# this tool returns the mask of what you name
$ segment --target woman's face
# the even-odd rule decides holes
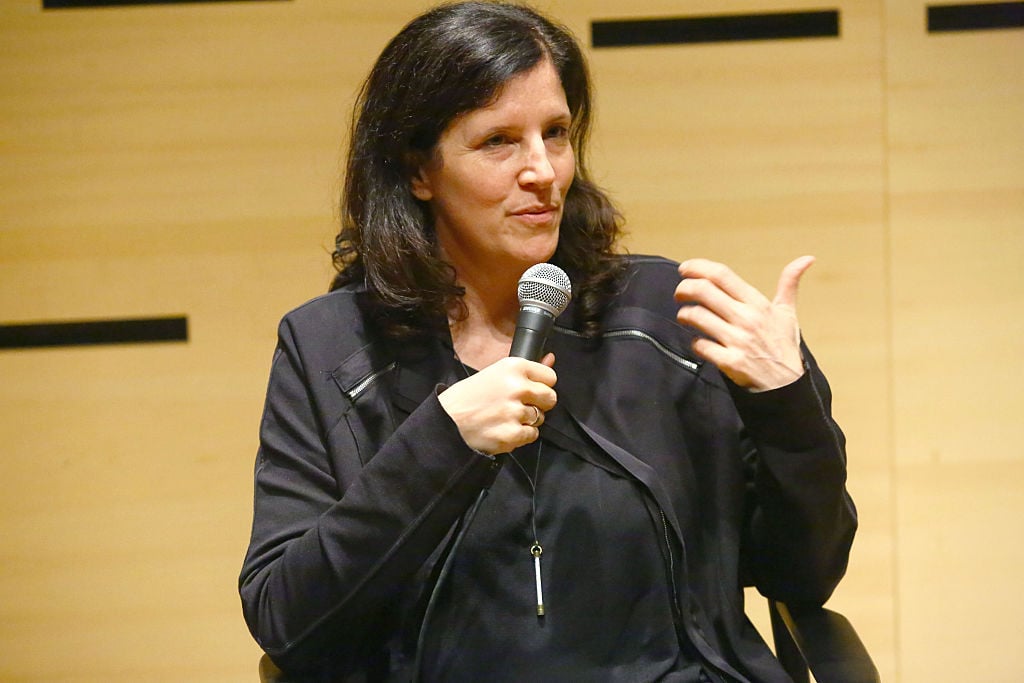
[[[412,179],[413,196],[430,204],[441,254],[462,274],[483,270],[495,276],[507,270],[518,275],[535,263],[547,261],[556,249],[566,193],[574,177],[575,159],[569,136],[571,115],[560,80],[550,60],[545,59],[532,69],[507,81],[495,102],[456,118],[442,133],[431,160]]]

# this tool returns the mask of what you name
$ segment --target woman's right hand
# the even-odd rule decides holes
[[[471,448],[490,455],[509,452],[538,438],[540,425],[544,422],[544,413],[554,407],[558,398],[553,388],[557,378],[553,369],[554,355],[549,353],[539,363],[516,357],[503,358],[473,375],[450,386],[439,395],[439,403],[456,424],[462,437]]]

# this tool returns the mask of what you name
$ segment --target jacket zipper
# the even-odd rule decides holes
[[[699,372],[700,364],[678,354],[671,350],[651,335],[638,329],[631,328],[629,329],[611,330],[601,334],[601,338],[615,338],[630,337],[640,339],[649,343],[659,352],[677,364],[694,373]],[[573,329],[555,325],[553,329],[559,333],[578,338],[586,338],[583,334]]]
[[[687,627],[687,620],[684,615],[676,582],[674,563],[674,557],[671,544],[671,533],[667,519],[662,507],[658,504],[658,510],[661,522],[665,545],[665,554],[668,567],[669,583],[673,600],[673,613],[675,617],[677,626],[690,640],[699,652],[701,648],[696,644],[696,639]],[[713,681],[729,681],[733,679],[718,666],[714,664],[705,656],[700,663],[707,675],[711,677]],[[701,640],[705,640],[697,625],[698,634]]]
[[[345,392],[349,399],[354,402],[360,394],[366,390],[382,376],[397,367],[397,362],[393,362],[383,368],[370,374],[362,379],[349,391]]]
[[[662,525],[662,529],[664,537],[669,573],[670,586],[677,613],[679,612],[678,606],[679,598],[675,580],[674,556],[671,547],[671,538],[668,523],[663,509],[659,505],[658,509]]]

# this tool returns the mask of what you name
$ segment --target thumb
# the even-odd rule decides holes
[[[788,306],[792,308],[796,307],[798,289],[800,280],[804,274],[815,262],[815,257],[809,255],[800,257],[787,264],[783,269],[778,282],[777,291],[774,299],[774,303]]]

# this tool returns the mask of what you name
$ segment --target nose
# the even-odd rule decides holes
[[[524,186],[548,186],[555,180],[555,171],[550,157],[550,153],[543,137],[539,135],[530,138],[524,148],[525,157],[519,176],[519,183]]]

